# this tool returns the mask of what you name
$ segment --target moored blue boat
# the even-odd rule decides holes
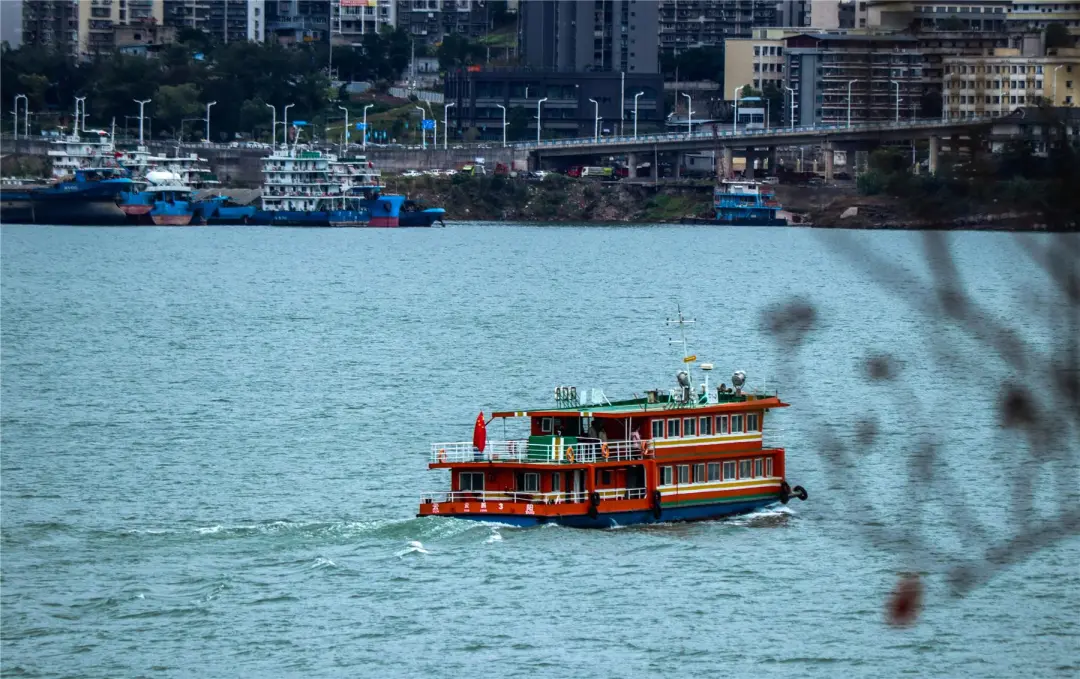
[[[751,180],[724,180],[714,190],[714,202],[715,217],[711,219],[688,218],[683,220],[684,223],[744,226],[787,226],[789,221],[779,216],[782,207],[775,197],[775,193],[768,184]]]

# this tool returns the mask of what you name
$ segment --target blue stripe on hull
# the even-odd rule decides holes
[[[660,519],[654,519],[652,511],[642,511],[607,513],[601,512],[595,520],[585,515],[550,517],[533,517],[517,515],[470,514],[448,514],[442,515],[463,519],[506,524],[519,527],[532,527],[548,523],[577,528],[610,528],[616,526],[707,520],[720,518],[747,513],[777,503],[778,499],[770,498],[743,502],[737,502],[667,508],[663,509]]]

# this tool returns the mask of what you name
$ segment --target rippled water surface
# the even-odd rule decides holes
[[[943,575],[951,554],[978,542],[957,533],[955,517],[973,511],[991,528],[986,544],[1016,528],[1008,513],[1008,480],[1025,462],[1002,446],[992,411],[1005,370],[963,333],[937,332],[914,287],[891,294],[815,232],[783,229],[504,227],[463,224],[436,230],[104,229],[5,227],[2,231],[2,669],[7,676],[583,677],[642,676],[1076,676],[1080,669],[1080,546],[1074,537],[998,573],[962,599],[949,596]],[[597,531],[545,528],[524,530],[413,516],[421,493],[445,486],[445,473],[426,470],[428,442],[468,439],[477,411],[547,404],[555,384],[601,387],[612,398],[671,383],[678,356],[663,322],[678,302],[697,319],[691,347],[724,378],[737,368],[770,382],[793,407],[770,417],[769,440],[788,449],[788,476],[810,490],[810,500],[729,521]],[[1037,299],[1049,286],[1007,235],[971,233],[953,239],[968,285],[994,317],[1021,324],[1033,345],[1053,351],[1053,334],[1040,329]],[[797,295],[813,301],[818,324],[800,349],[778,344],[762,327],[762,308]],[[927,607],[918,625],[897,630],[884,623],[884,603],[900,571],[928,572]],[[959,480],[918,498],[902,456],[929,433],[943,441],[942,464]],[[926,279],[916,234],[868,232],[855,239],[918,279]],[[853,446],[852,420],[876,416],[879,436],[841,475],[827,470],[825,446]],[[867,537],[860,529],[913,524],[932,549],[914,550]],[[874,353],[892,354],[903,376],[895,388],[867,383],[861,365]],[[1048,515],[1071,497],[1037,486],[1036,510]]]

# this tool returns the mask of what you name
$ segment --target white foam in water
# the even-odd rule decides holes
[[[397,553],[396,556],[403,557],[411,553],[430,554],[430,551],[424,548],[423,544],[419,541],[414,540],[408,542],[405,548]]]
[[[502,541],[503,538],[497,527],[491,529],[491,533],[485,541],[485,544],[490,544]]]

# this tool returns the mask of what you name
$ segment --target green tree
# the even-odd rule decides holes
[[[440,69],[447,71],[463,67],[482,59],[486,53],[485,47],[471,43],[467,38],[458,34],[449,34],[439,46],[436,53],[439,63]]]
[[[1054,22],[1047,25],[1044,33],[1045,45],[1048,48],[1053,48],[1072,47],[1074,43],[1073,37],[1064,24],[1058,22]]]
[[[199,99],[200,93],[197,87],[193,84],[188,83],[183,85],[164,85],[158,88],[153,98],[155,107],[155,118],[160,121],[163,126],[175,131],[181,127],[183,118],[190,118],[201,112],[202,106]]]
[[[509,109],[507,116],[507,139],[511,141],[520,141],[525,140],[528,136],[528,127],[533,116],[524,108],[519,106]]]

